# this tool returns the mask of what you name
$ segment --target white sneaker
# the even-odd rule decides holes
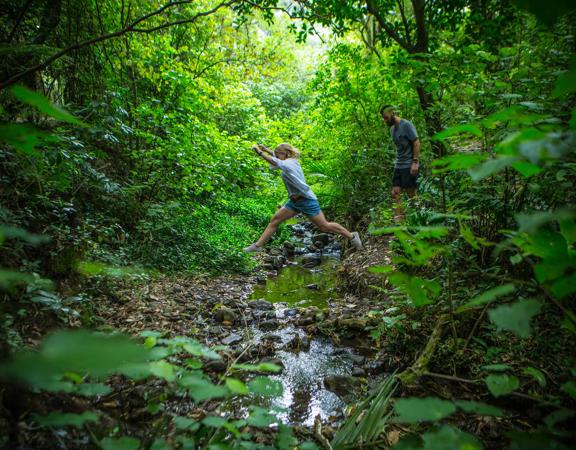
[[[357,249],[355,250],[360,250],[363,248],[361,240],[359,235],[358,232],[352,232],[353,237],[350,241],[351,244],[353,248]]]
[[[243,249],[243,252],[250,253],[255,253],[264,252],[265,250],[261,247],[258,246],[254,243],[249,246]]]

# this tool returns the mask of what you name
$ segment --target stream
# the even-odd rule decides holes
[[[272,331],[264,331],[256,324],[251,326],[252,341],[257,344],[269,340],[273,340],[276,348],[275,357],[282,361],[284,369],[281,373],[269,377],[282,382],[284,395],[267,400],[264,406],[280,410],[278,417],[286,424],[312,426],[317,414],[324,420],[333,419],[341,415],[346,404],[339,396],[325,387],[327,377],[343,375],[348,376],[352,373],[354,362],[362,361],[363,357],[358,355],[350,348],[335,346],[330,339],[322,336],[308,337],[304,328],[296,322],[286,320],[297,315],[299,307],[318,308],[318,314],[330,307],[331,301],[339,296],[336,290],[336,274],[340,256],[338,243],[331,238],[321,252],[308,252],[313,237],[312,232],[303,225],[291,225],[299,236],[302,247],[296,249],[296,256],[288,260],[286,265],[280,269],[277,276],[269,276],[264,285],[256,285],[248,300],[265,300],[273,304],[273,313],[276,319],[285,326]],[[301,344],[299,352],[288,347],[295,342]]]

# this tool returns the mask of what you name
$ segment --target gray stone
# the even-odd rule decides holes
[[[314,284],[310,284],[306,285],[306,288],[313,290],[318,290],[319,288],[318,284],[312,283]]]
[[[276,319],[269,319],[260,323],[259,328],[263,330],[270,330],[277,329],[280,325],[278,320]]]
[[[214,314],[214,318],[219,322],[227,322],[234,323],[237,317],[237,314],[232,309],[225,306],[221,306]]]
[[[357,367],[352,370],[352,376],[357,377],[364,377],[366,376],[366,372],[364,369]]]
[[[333,392],[339,396],[346,396],[350,394],[362,385],[362,381],[352,376],[346,375],[329,375],[324,378],[324,385],[327,390]]]
[[[225,338],[221,340],[222,344],[227,345],[231,345],[242,341],[243,337],[237,334],[233,333],[231,333]]]
[[[320,256],[309,254],[302,256],[302,266],[306,268],[310,268],[315,267],[321,264],[321,260]]]
[[[248,307],[249,305],[252,309],[263,310],[273,310],[275,306],[271,303],[265,300],[261,299],[256,299],[258,300],[253,300],[249,302],[248,303]]]

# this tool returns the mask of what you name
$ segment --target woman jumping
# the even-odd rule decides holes
[[[323,232],[334,233],[341,235],[348,239],[353,247],[358,250],[363,247],[358,233],[349,231],[338,223],[328,222],[320,208],[317,198],[309,186],[305,183],[304,175],[298,160],[299,152],[289,144],[284,143],[277,146],[273,153],[260,143],[252,148],[258,155],[269,163],[271,169],[280,169],[282,178],[288,192],[289,199],[285,205],[271,218],[270,222],[258,240],[244,249],[244,252],[263,252],[263,247],[275,232],[280,224],[300,213],[304,213],[315,226]]]

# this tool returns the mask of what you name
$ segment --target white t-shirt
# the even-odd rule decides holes
[[[275,157],[271,157],[275,164],[270,164],[270,169],[278,169],[282,170],[282,178],[288,192],[289,197],[293,195],[298,195],[310,199],[317,199],[316,195],[312,191],[305,181],[304,175],[298,159],[293,158],[289,158],[285,160],[281,160]]]

